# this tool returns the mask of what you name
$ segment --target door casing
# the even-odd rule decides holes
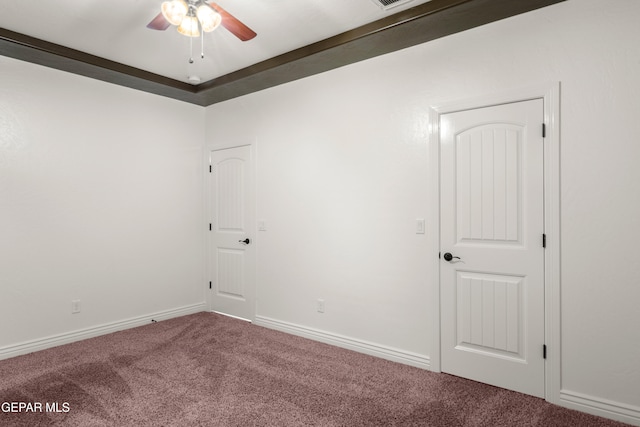
[[[432,285],[432,337],[430,361],[431,371],[441,372],[441,339],[440,262],[438,255],[440,248],[440,116],[447,113],[508,103],[537,99],[543,99],[545,132],[544,145],[544,211],[545,233],[547,237],[544,257],[545,263],[545,341],[547,348],[547,358],[545,364],[545,399],[552,403],[559,403],[561,386],[560,375],[560,222],[560,82],[533,85],[513,90],[466,99],[453,101],[431,106],[429,113],[429,132],[428,151],[429,175],[430,233],[432,237],[431,259],[429,263],[431,274],[429,278]]]

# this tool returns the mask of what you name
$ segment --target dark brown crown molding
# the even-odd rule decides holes
[[[561,2],[566,0],[434,0],[338,35],[284,54],[195,86],[49,42],[0,28],[0,55],[11,57],[100,80],[199,105],[206,106],[353,63],[433,40],[492,22]]]

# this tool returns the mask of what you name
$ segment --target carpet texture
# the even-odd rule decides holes
[[[374,426],[568,426],[619,426],[623,424],[548,404],[543,400],[444,374],[437,374],[282,333],[211,313],[199,313],[62,346],[0,362],[0,426]],[[18,412],[20,401],[31,406]]]

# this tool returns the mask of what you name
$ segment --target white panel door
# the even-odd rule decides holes
[[[543,244],[544,222],[543,187],[543,99],[520,102],[445,114],[441,116],[441,341],[441,370],[445,372],[544,398],[544,251]]]
[[[211,308],[215,311],[253,321],[255,314],[255,245],[253,241],[254,207],[254,180],[250,145],[232,148],[212,151],[210,156],[211,164],[211,220],[210,260],[211,282]]]

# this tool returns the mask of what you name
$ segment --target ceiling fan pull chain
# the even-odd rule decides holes
[[[201,59],[204,59],[204,30],[202,30],[201,33]]]
[[[192,64],[194,62],[193,57],[193,37],[189,37],[190,41],[190,54],[189,63]]]

